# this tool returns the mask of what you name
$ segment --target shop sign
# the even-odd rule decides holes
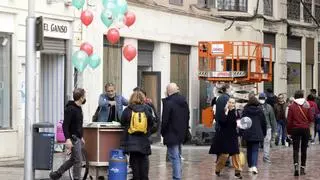
[[[214,54],[224,54],[224,44],[212,44],[211,53]]]
[[[58,20],[48,19],[44,18],[43,21],[43,28],[44,36],[47,37],[57,38],[64,39],[71,39],[71,27],[70,23],[66,21],[62,21]]]

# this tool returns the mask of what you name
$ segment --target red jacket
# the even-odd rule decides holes
[[[319,110],[317,104],[316,105],[315,101],[308,101],[309,105],[310,103],[310,108],[313,109],[313,110],[315,114],[319,114]]]
[[[288,121],[287,128],[289,135],[291,131],[291,130],[297,128],[301,128],[306,129],[310,127],[310,125],[313,121],[314,114],[311,109],[309,104],[306,100],[302,105],[300,105],[295,101],[294,103],[289,106],[288,115]],[[301,111],[302,109],[304,116]],[[301,107],[301,110],[300,109]]]

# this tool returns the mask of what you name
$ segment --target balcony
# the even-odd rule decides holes
[[[300,0],[287,0],[287,17],[289,20],[293,20],[300,21]]]
[[[218,0],[217,3],[217,7],[218,11],[230,11],[243,12],[247,12],[248,10],[248,4],[247,0]]]

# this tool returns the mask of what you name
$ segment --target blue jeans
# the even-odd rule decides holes
[[[253,167],[257,167],[258,156],[259,150],[259,142],[252,141],[248,141],[247,144],[247,156],[248,166],[249,168]]]
[[[172,164],[173,173],[173,180],[181,180],[182,178],[182,170],[181,155],[181,146],[180,144],[178,145],[173,145],[167,146],[168,151],[168,155],[170,160]]]
[[[281,139],[281,142],[284,146],[286,138],[286,124],[284,120],[278,120],[277,123],[277,130],[278,136],[276,142],[278,142],[279,143]],[[281,138],[280,137],[281,134]]]

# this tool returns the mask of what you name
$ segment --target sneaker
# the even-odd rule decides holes
[[[235,173],[235,178],[238,179],[242,179],[241,173]]]
[[[62,175],[56,171],[52,172],[49,174],[50,179],[52,180],[56,180],[60,179],[60,178]]]
[[[216,176],[220,177],[220,172],[219,171],[215,171]]]
[[[249,166],[248,171],[249,172],[251,173],[253,170],[252,166],[251,169]]]
[[[186,159],[180,155],[181,162],[182,161],[184,161]]]
[[[256,167],[252,167],[252,173],[254,174],[258,174],[258,169]]]
[[[315,144],[315,140],[313,140],[315,139],[311,140],[311,144],[314,145]]]
[[[267,163],[271,163],[270,159],[268,158],[263,158],[263,162]]]

